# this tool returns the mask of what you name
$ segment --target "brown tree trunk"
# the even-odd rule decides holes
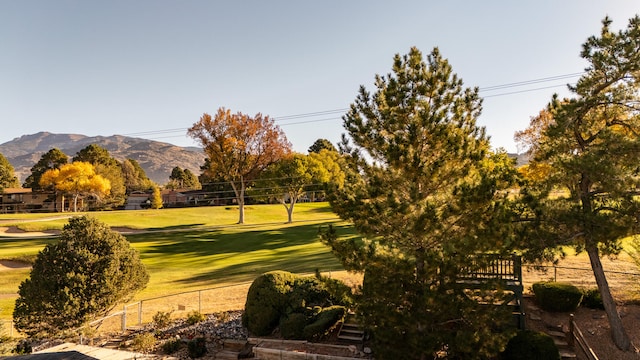
[[[623,326],[610,290],[601,262],[597,246],[591,245],[586,248],[597,284],[609,322],[613,339],[616,346],[620,349],[626,351],[631,348],[631,342]]]

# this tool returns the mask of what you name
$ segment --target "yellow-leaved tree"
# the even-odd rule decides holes
[[[110,194],[110,181],[100,175],[96,174],[94,167],[91,163],[78,161],[72,163],[63,165],[58,169],[52,169],[45,172],[40,179],[40,186],[46,186],[53,185],[56,189],[73,197],[73,211],[77,213],[77,204],[78,200],[81,195],[92,195],[99,198]]]

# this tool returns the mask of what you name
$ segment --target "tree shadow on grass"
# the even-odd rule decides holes
[[[258,230],[246,231],[236,228],[231,231],[227,229],[172,233],[138,234],[131,237],[132,243],[150,242],[152,244],[140,249],[142,258],[153,258],[164,268],[188,269],[201,268],[194,276],[178,280],[181,285],[208,282],[239,282],[250,281],[262,273],[274,270],[284,270],[297,273],[310,273],[318,269],[322,271],[336,271],[343,270],[341,263],[331,252],[330,248],[321,244],[318,236],[319,224],[274,227],[270,230]],[[333,225],[339,228],[351,228],[345,225]]]

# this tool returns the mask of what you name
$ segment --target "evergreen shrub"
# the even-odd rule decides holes
[[[308,340],[312,340],[317,339],[327,334],[339,321],[343,320],[346,313],[346,308],[340,305],[336,305],[322,309],[313,322],[303,328],[304,337]]]
[[[248,291],[243,318],[243,325],[248,328],[249,332],[257,336],[264,336],[272,333],[280,323],[285,325],[284,333],[290,334],[291,327],[298,327],[302,317],[296,316],[289,320],[292,314],[303,314],[308,318],[320,313],[322,308],[333,305],[336,300],[329,290],[325,282],[317,278],[305,276],[299,276],[283,271],[272,271],[264,274],[255,279]],[[346,297],[346,291],[338,281],[331,281],[329,286],[333,289],[339,289],[340,297]]]
[[[288,300],[287,296],[292,290],[295,278],[295,275],[284,271],[273,271],[261,275],[254,280],[248,291],[245,306],[245,311],[242,318],[243,324],[253,334],[257,336],[264,336],[270,334],[278,325],[280,318],[288,306]]]
[[[305,327],[307,324],[307,318],[305,314],[299,313],[294,313],[282,316],[279,327],[281,335],[284,339],[299,340],[304,339],[304,334],[303,334]]]
[[[202,337],[191,339],[187,344],[189,358],[199,358],[204,356],[207,352],[206,343],[206,339]]]
[[[180,339],[174,338],[175,339],[170,339],[163,343],[162,345],[162,349],[165,354],[172,354],[178,351],[182,346],[182,342]]]
[[[582,292],[575,286],[567,283],[547,281],[549,282],[538,282],[533,284],[533,291],[535,295],[536,301],[543,310],[557,312],[566,312],[576,310],[582,300],[583,296]]]
[[[591,309],[604,309],[602,298],[598,288],[594,288],[590,289],[583,289],[583,297],[581,305]]]
[[[537,360],[541,359],[552,360],[561,359],[559,351],[552,338],[548,335],[544,333],[528,330],[517,332],[517,335],[510,339],[501,357],[502,360]]]

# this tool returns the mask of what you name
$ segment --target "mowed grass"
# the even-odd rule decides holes
[[[273,270],[285,270],[298,273],[311,273],[318,269],[322,271],[341,271],[342,266],[329,249],[318,240],[318,228],[332,224],[340,228],[345,236],[356,236],[353,229],[333,214],[327,203],[305,203],[296,205],[293,224],[286,224],[286,211],[281,205],[261,205],[249,206],[246,210],[246,224],[237,225],[237,208],[212,207],[158,210],[103,212],[89,214],[114,227],[124,227],[151,231],[125,235],[138,251],[150,274],[150,282],[146,289],[136,295],[136,299],[143,299],[199,289],[249,282],[262,273]],[[19,284],[29,275],[29,270],[11,270],[0,272],[0,319],[10,319]],[[0,259],[12,259],[33,256],[47,244],[56,240],[52,238],[29,239],[27,238],[0,238]],[[21,226],[33,224],[38,227],[38,231],[56,229],[60,218],[53,221],[15,222]],[[34,220],[44,220],[47,216],[39,216]],[[17,221],[22,218],[11,217]],[[0,215],[0,221],[6,218]]]

